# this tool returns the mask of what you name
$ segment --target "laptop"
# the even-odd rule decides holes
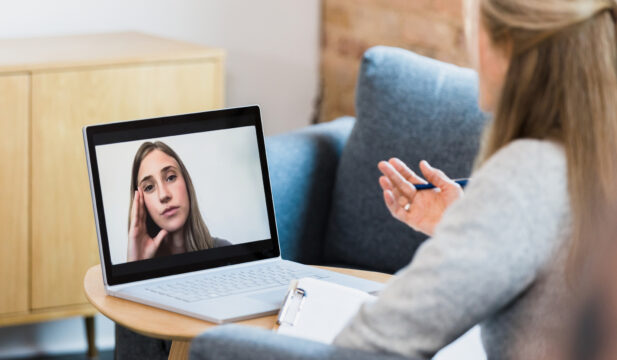
[[[259,106],[237,108],[90,126],[84,128],[83,133],[104,284],[107,294],[216,323],[227,323],[276,313],[282,304],[291,280],[312,277],[374,293],[383,288],[383,284],[313,267],[282,259],[276,225]]]

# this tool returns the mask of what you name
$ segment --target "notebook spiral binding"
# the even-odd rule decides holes
[[[306,290],[293,286],[288,292],[286,296],[281,309],[276,323],[280,325],[284,324],[294,326],[296,322],[297,316],[300,312],[305,299],[306,299],[307,295]]]

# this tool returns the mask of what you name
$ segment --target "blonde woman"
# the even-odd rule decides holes
[[[143,142],[135,155],[132,168],[127,260],[133,261],[218,247],[232,245],[226,240],[212,237],[200,213],[195,190],[188,171],[178,155],[165,142]]]
[[[479,106],[493,114],[472,179],[465,192],[443,173],[422,161],[421,168],[424,177],[439,188],[433,191],[416,191],[413,185],[426,182],[396,158],[378,165],[384,176],[379,179],[386,205],[395,218],[431,236],[418,251],[412,263],[402,270],[373,304],[365,305],[335,340],[336,345],[428,358],[476,324],[481,324],[483,343],[489,359],[555,359],[564,345],[564,330],[572,325],[572,291],[587,259],[587,250],[593,247],[594,233],[617,194],[617,144],[617,65],[616,2],[611,0],[470,0],[466,4],[466,25],[472,58],[479,75]]]

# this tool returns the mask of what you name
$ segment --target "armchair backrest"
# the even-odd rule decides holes
[[[478,148],[485,117],[477,105],[477,77],[475,72],[421,56],[405,50],[386,47],[375,47],[366,52],[360,71],[356,97],[357,121],[343,150],[337,171],[323,253],[325,262],[393,273],[410,262],[416,249],[427,238],[391,217],[383,201],[382,192],[378,183],[379,174],[377,162],[397,156],[418,172],[418,162],[424,159],[454,178],[469,176]]]

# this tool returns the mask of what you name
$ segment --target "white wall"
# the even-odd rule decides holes
[[[18,1],[0,0],[0,37],[25,37],[133,30],[226,49],[228,53],[227,66],[227,106],[236,106],[257,103],[262,105],[266,134],[278,133],[307,125],[311,117],[318,86],[320,0],[105,0],[26,0]]]
[[[313,107],[318,88],[320,0],[82,0],[27,0],[17,1],[0,0],[0,37],[31,37],[132,30],[141,31],[156,35],[227,49],[226,106],[237,106],[256,103],[261,105],[266,134],[275,134],[308,125],[313,114]],[[0,328],[0,358],[35,353],[77,351],[86,347],[82,319],[74,318],[55,322],[13,327]],[[113,347],[113,327],[110,321],[101,316],[97,318],[99,332],[97,341],[101,347]]]

